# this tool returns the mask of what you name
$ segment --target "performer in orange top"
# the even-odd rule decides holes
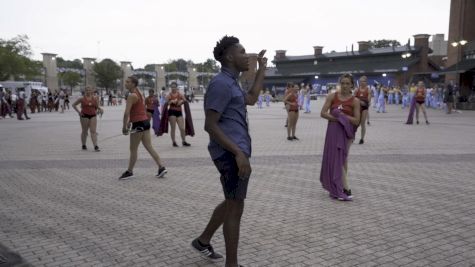
[[[284,103],[288,106],[288,122],[287,133],[288,135],[287,140],[299,140],[295,135],[296,127],[299,115],[298,93],[298,85],[295,84],[292,88],[289,89],[287,94],[284,99]]]
[[[144,98],[137,87],[138,83],[138,78],[131,76],[126,79],[125,86],[129,92],[126,102],[126,106],[123,118],[123,124],[122,133],[127,136],[130,132],[130,155],[128,168],[119,178],[119,180],[125,180],[133,177],[133,169],[137,160],[138,154],[138,147],[141,142],[143,145],[152,157],[157,165],[158,171],[156,177],[161,178],[167,173],[166,167],[164,167],[158,154],[153,147],[150,134],[150,122],[147,116],[144,102]]]
[[[368,108],[371,102],[371,96],[367,83],[367,78],[366,76],[362,76],[359,80],[359,86],[356,90],[354,94],[355,97],[359,99],[360,103],[361,119],[360,123],[361,129],[361,138],[359,142],[359,144],[363,144],[366,132],[366,121],[368,118],[369,113],[368,115],[369,110]]]
[[[82,149],[87,150],[86,142],[89,129],[94,147],[95,151],[99,152],[100,150],[97,143],[97,119],[96,115],[98,110],[102,115],[103,111],[99,106],[98,100],[94,97],[93,93],[93,89],[90,87],[86,87],[84,96],[79,98],[74,102],[72,106],[75,111],[79,114],[80,118],[81,128],[82,128],[81,137]],[[79,111],[77,107],[81,103],[81,111]]]
[[[420,109],[422,109],[426,124],[429,124],[427,117],[427,115],[426,110],[424,105],[426,96],[426,90],[423,82],[421,81],[419,81],[415,95],[416,101],[416,123],[419,124],[419,113]]]
[[[181,107],[184,103],[186,101],[183,95],[179,91],[177,87],[177,83],[172,81],[171,86],[171,92],[167,95],[166,100],[169,106],[168,113],[168,119],[171,127],[171,131],[170,136],[171,134],[172,143],[174,147],[178,147],[177,142],[176,144],[175,137],[176,125],[178,125],[182,141],[182,146],[190,146],[190,144],[186,142],[185,128],[185,124],[183,116],[182,107]]]

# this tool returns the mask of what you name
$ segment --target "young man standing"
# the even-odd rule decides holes
[[[213,79],[208,87],[204,100],[205,118],[205,130],[209,133],[210,141],[208,148],[212,159],[221,175],[220,179],[224,192],[225,200],[216,207],[207,226],[202,234],[192,242],[192,247],[211,260],[219,260],[223,257],[215,252],[210,244],[211,239],[218,228],[223,224],[223,230],[226,249],[226,267],[233,267],[238,266],[237,255],[241,216],[243,211],[251,169],[249,158],[251,154],[251,139],[249,134],[246,105],[254,105],[262,89],[267,60],[264,56],[265,50],[260,51],[257,60],[259,65],[253,85],[247,92],[243,91],[238,82],[239,74],[249,69],[249,57],[237,38],[230,36],[224,36],[217,44],[214,50],[214,58],[222,64],[221,72]]]

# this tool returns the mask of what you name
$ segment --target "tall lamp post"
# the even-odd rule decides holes
[[[458,47],[457,49],[456,66],[456,70],[455,77],[457,86],[460,88],[460,79],[458,71],[459,56],[461,50],[460,48],[469,42],[467,41],[462,39],[462,40],[450,42],[453,47]]]
[[[404,71],[404,77],[403,86],[407,85],[406,84],[407,76],[406,77],[408,69],[408,68],[409,67],[405,66],[401,69]],[[400,56],[404,59],[403,60],[409,59],[412,55],[411,53],[407,52],[405,53],[404,53]]]

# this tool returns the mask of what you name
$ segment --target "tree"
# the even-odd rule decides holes
[[[155,71],[155,64],[147,64],[146,66],[145,64],[144,70],[147,71],[153,71],[151,72]]]
[[[108,90],[116,87],[116,80],[122,77],[122,72],[120,66],[116,63],[110,59],[105,59],[100,62],[96,64],[94,64],[93,69],[96,80],[98,86],[104,88],[108,91]]]
[[[56,59],[57,67],[62,68],[82,69],[84,68],[83,65],[83,64],[80,59],[68,60],[64,60],[64,59],[60,57],[56,57]]]
[[[64,84],[68,85],[70,88],[72,93],[72,91],[73,87],[77,86],[81,81],[81,76],[79,73],[71,71],[67,71],[67,72],[60,73],[59,75]]]
[[[400,42],[396,40],[380,39],[382,40],[378,40],[368,41],[370,43],[370,47],[375,48],[380,48],[396,46],[401,46]]]
[[[12,78],[16,80],[21,78],[26,79],[30,79],[35,76],[40,75],[42,66],[41,62],[32,60],[29,58],[32,54],[30,46],[28,42],[28,37],[25,35],[19,35],[9,40],[0,39],[0,80],[6,80]]]
[[[216,60],[211,59],[207,59],[205,62],[201,63],[194,64],[194,65],[198,72],[206,72],[215,73],[219,72],[219,67]]]
[[[165,71],[168,72],[177,72],[175,71],[182,72],[187,72],[187,67],[189,63],[189,61],[187,61],[183,59],[178,59],[176,60],[169,60],[167,64],[165,64]],[[192,62],[190,60],[191,64]]]

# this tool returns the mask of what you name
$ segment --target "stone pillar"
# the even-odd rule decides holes
[[[192,87],[196,89],[197,89],[199,85],[198,82],[196,69],[193,67],[188,66],[187,68],[188,72],[188,84],[190,88]]]
[[[155,88],[157,92],[161,92],[161,90],[164,86],[166,89],[166,77],[165,66],[160,64],[156,64],[154,65],[156,74],[156,79]]]
[[[95,74],[93,70],[93,67],[95,63],[95,58],[83,58],[83,64],[85,72],[85,78],[84,76],[85,82],[85,87],[89,86],[94,88],[96,85]]]
[[[127,61],[122,61],[120,62],[123,75],[122,76],[122,91],[124,91],[126,90],[125,86],[125,82],[128,77],[133,75],[132,69],[131,62]]]
[[[257,69],[257,54],[253,53],[248,53],[249,59],[249,70],[242,73],[240,79],[241,85],[243,89],[247,91],[252,85],[254,81],[256,75]]]
[[[54,92],[59,90],[58,80],[57,73],[56,54],[48,53],[42,53],[43,57],[43,66],[45,69],[45,84],[48,88],[50,92]]]
[[[416,68],[416,72],[427,72],[431,70],[428,68],[429,60],[428,53],[429,55],[429,39],[430,35],[428,34],[417,34],[413,36],[414,38],[414,47],[420,49],[419,55],[420,57],[420,61],[416,64],[417,70]]]

